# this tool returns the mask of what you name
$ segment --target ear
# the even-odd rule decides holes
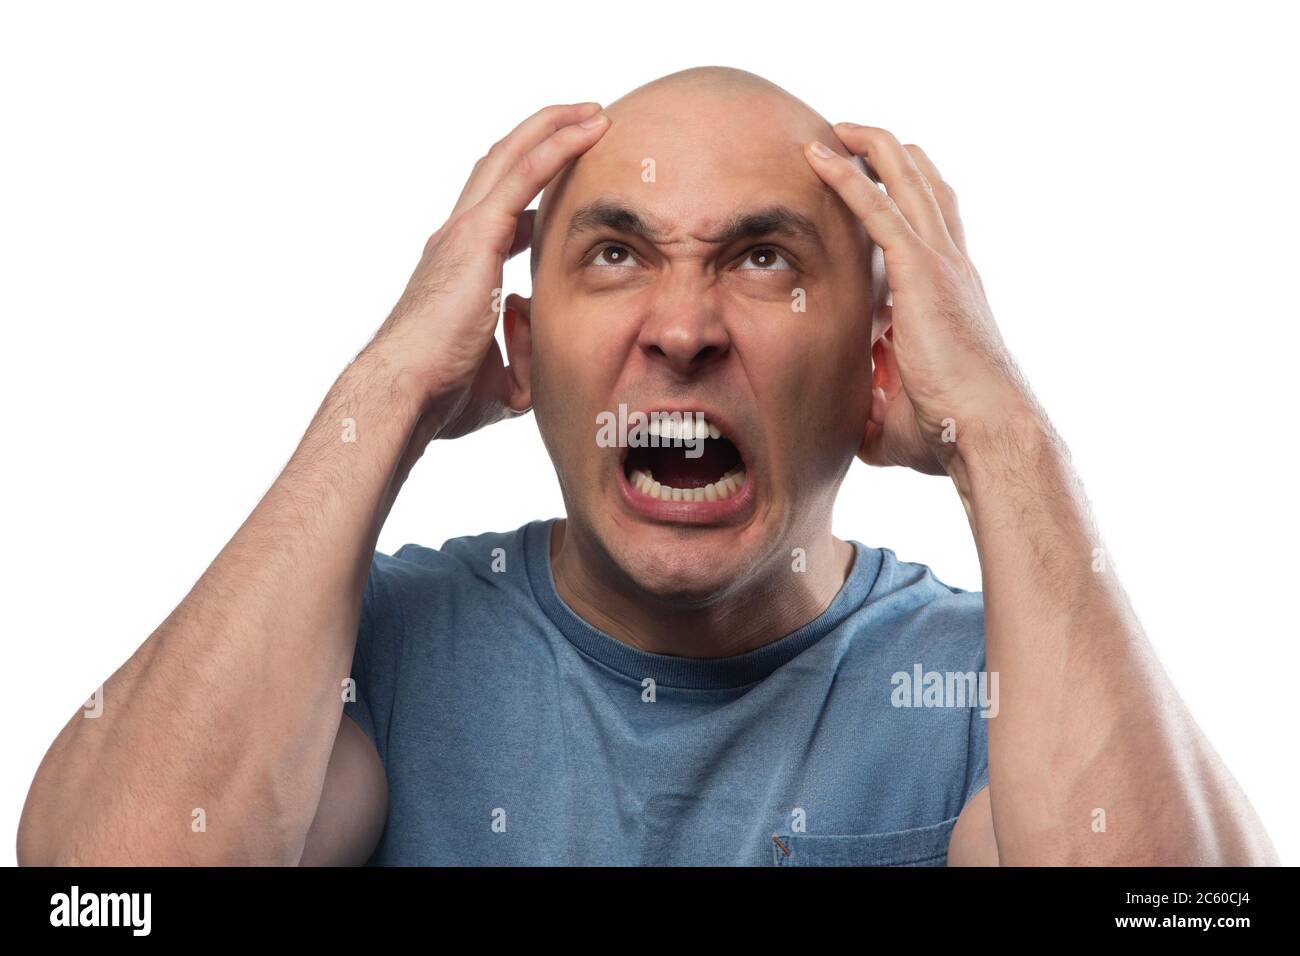
[[[531,300],[513,293],[507,296],[504,311],[504,325],[506,348],[508,359],[507,373],[510,391],[509,404],[512,410],[519,413],[527,411],[531,406],[531,355],[532,351],[531,330]]]
[[[872,349],[872,389],[882,389],[889,398],[895,397],[902,386],[892,342],[892,294],[889,288],[884,268],[883,249],[873,244],[871,273],[872,311],[871,333]]]
[[[887,305],[893,300],[886,275],[883,249],[873,242],[870,246],[870,266],[869,270],[872,319],[871,340],[873,344],[886,332],[889,326]],[[882,322],[882,309],[886,317]]]
[[[882,389],[888,399],[892,399],[902,390],[902,384],[892,340],[892,305],[882,305],[877,311],[872,325],[880,324],[881,332],[872,344],[872,389]]]

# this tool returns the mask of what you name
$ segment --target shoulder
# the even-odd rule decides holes
[[[889,635],[888,643],[899,649],[906,647],[909,651],[935,659],[954,657],[954,662],[982,660],[984,647],[984,606],[982,592],[967,590],[947,584],[925,563],[900,560],[892,549],[879,548],[880,564],[875,582],[860,613],[870,622],[872,631]]]
[[[927,564],[901,560],[891,548],[879,548],[880,565],[878,574],[870,596],[872,600],[888,598],[905,604],[928,605],[937,603],[944,607],[977,609],[982,614],[982,592],[966,590],[946,583]]]
[[[545,528],[545,522],[531,522],[514,530],[486,532],[449,539],[437,548],[411,543],[405,544],[390,555],[376,551],[372,557],[363,602],[363,625],[383,629],[386,623],[399,633],[415,623],[462,612],[468,608],[497,607],[512,603],[513,597],[526,598],[528,586],[525,570],[525,540],[531,527]]]
[[[522,572],[524,560],[524,538],[529,527],[541,522],[531,523],[509,531],[487,532],[448,539],[438,548],[412,543],[405,544],[390,555],[375,551],[370,570],[372,582],[389,589],[398,591],[427,583],[430,578],[457,579],[457,583],[472,585],[475,581],[494,586],[502,584],[517,571]]]

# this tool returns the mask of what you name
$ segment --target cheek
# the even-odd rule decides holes
[[[574,295],[556,296],[548,305],[540,320],[533,321],[534,361],[541,364],[544,373],[556,387],[585,402],[600,402],[602,409],[609,404],[635,346],[636,329],[632,320],[639,313],[633,305],[605,297]]]
[[[861,335],[841,336],[828,355],[824,373],[827,394],[832,407],[828,411],[828,431],[836,442],[851,444],[855,454],[867,421],[871,396],[871,380],[872,370],[869,335],[865,325]]]
[[[799,324],[786,322],[738,344],[744,349],[746,370],[756,385],[757,400],[773,442],[773,453],[793,472],[809,477],[815,472],[838,470],[845,458],[856,454],[867,419],[871,388],[870,339],[864,328],[862,335],[850,331],[848,320],[829,327],[829,319],[804,313]]]
[[[534,307],[532,373],[534,415],[540,432],[553,460],[562,471],[572,474],[585,463],[591,463],[598,428],[597,415],[608,408],[621,361],[616,341],[600,332],[601,315],[556,304],[542,311]]]
[[[870,382],[869,348],[866,335],[859,337],[846,335],[826,316],[810,314],[779,317],[779,321],[752,323],[743,337],[737,336],[733,341],[744,362],[746,372],[757,389],[764,394],[764,404],[784,404],[788,407],[825,411],[836,407],[847,387],[860,377]]]

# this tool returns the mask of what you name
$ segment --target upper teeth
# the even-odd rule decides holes
[[[683,440],[711,438],[715,440],[721,438],[721,432],[717,427],[707,422],[701,413],[685,413],[668,417],[668,413],[651,413],[648,429],[650,435],[668,439],[679,439]]]

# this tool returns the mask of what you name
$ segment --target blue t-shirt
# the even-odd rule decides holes
[[[987,707],[971,681],[985,679],[982,595],[943,585],[927,568],[853,541],[856,556],[849,578],[825,611],[805,626],[757,650],[730,658],[702,660],[658,655],[633,648],[591,626],[563,603],[554,586],[549,557],[550,521],[534,521],[515,531],[456,538],[437,550],[407,544],[391,556],[376,553],[370,572],[352,670],[357,696],[344,710],[371,737],[385,768],[389,790],[388,822],[370,862],[377,865],[943,865],[958,812],[987,782]]]

